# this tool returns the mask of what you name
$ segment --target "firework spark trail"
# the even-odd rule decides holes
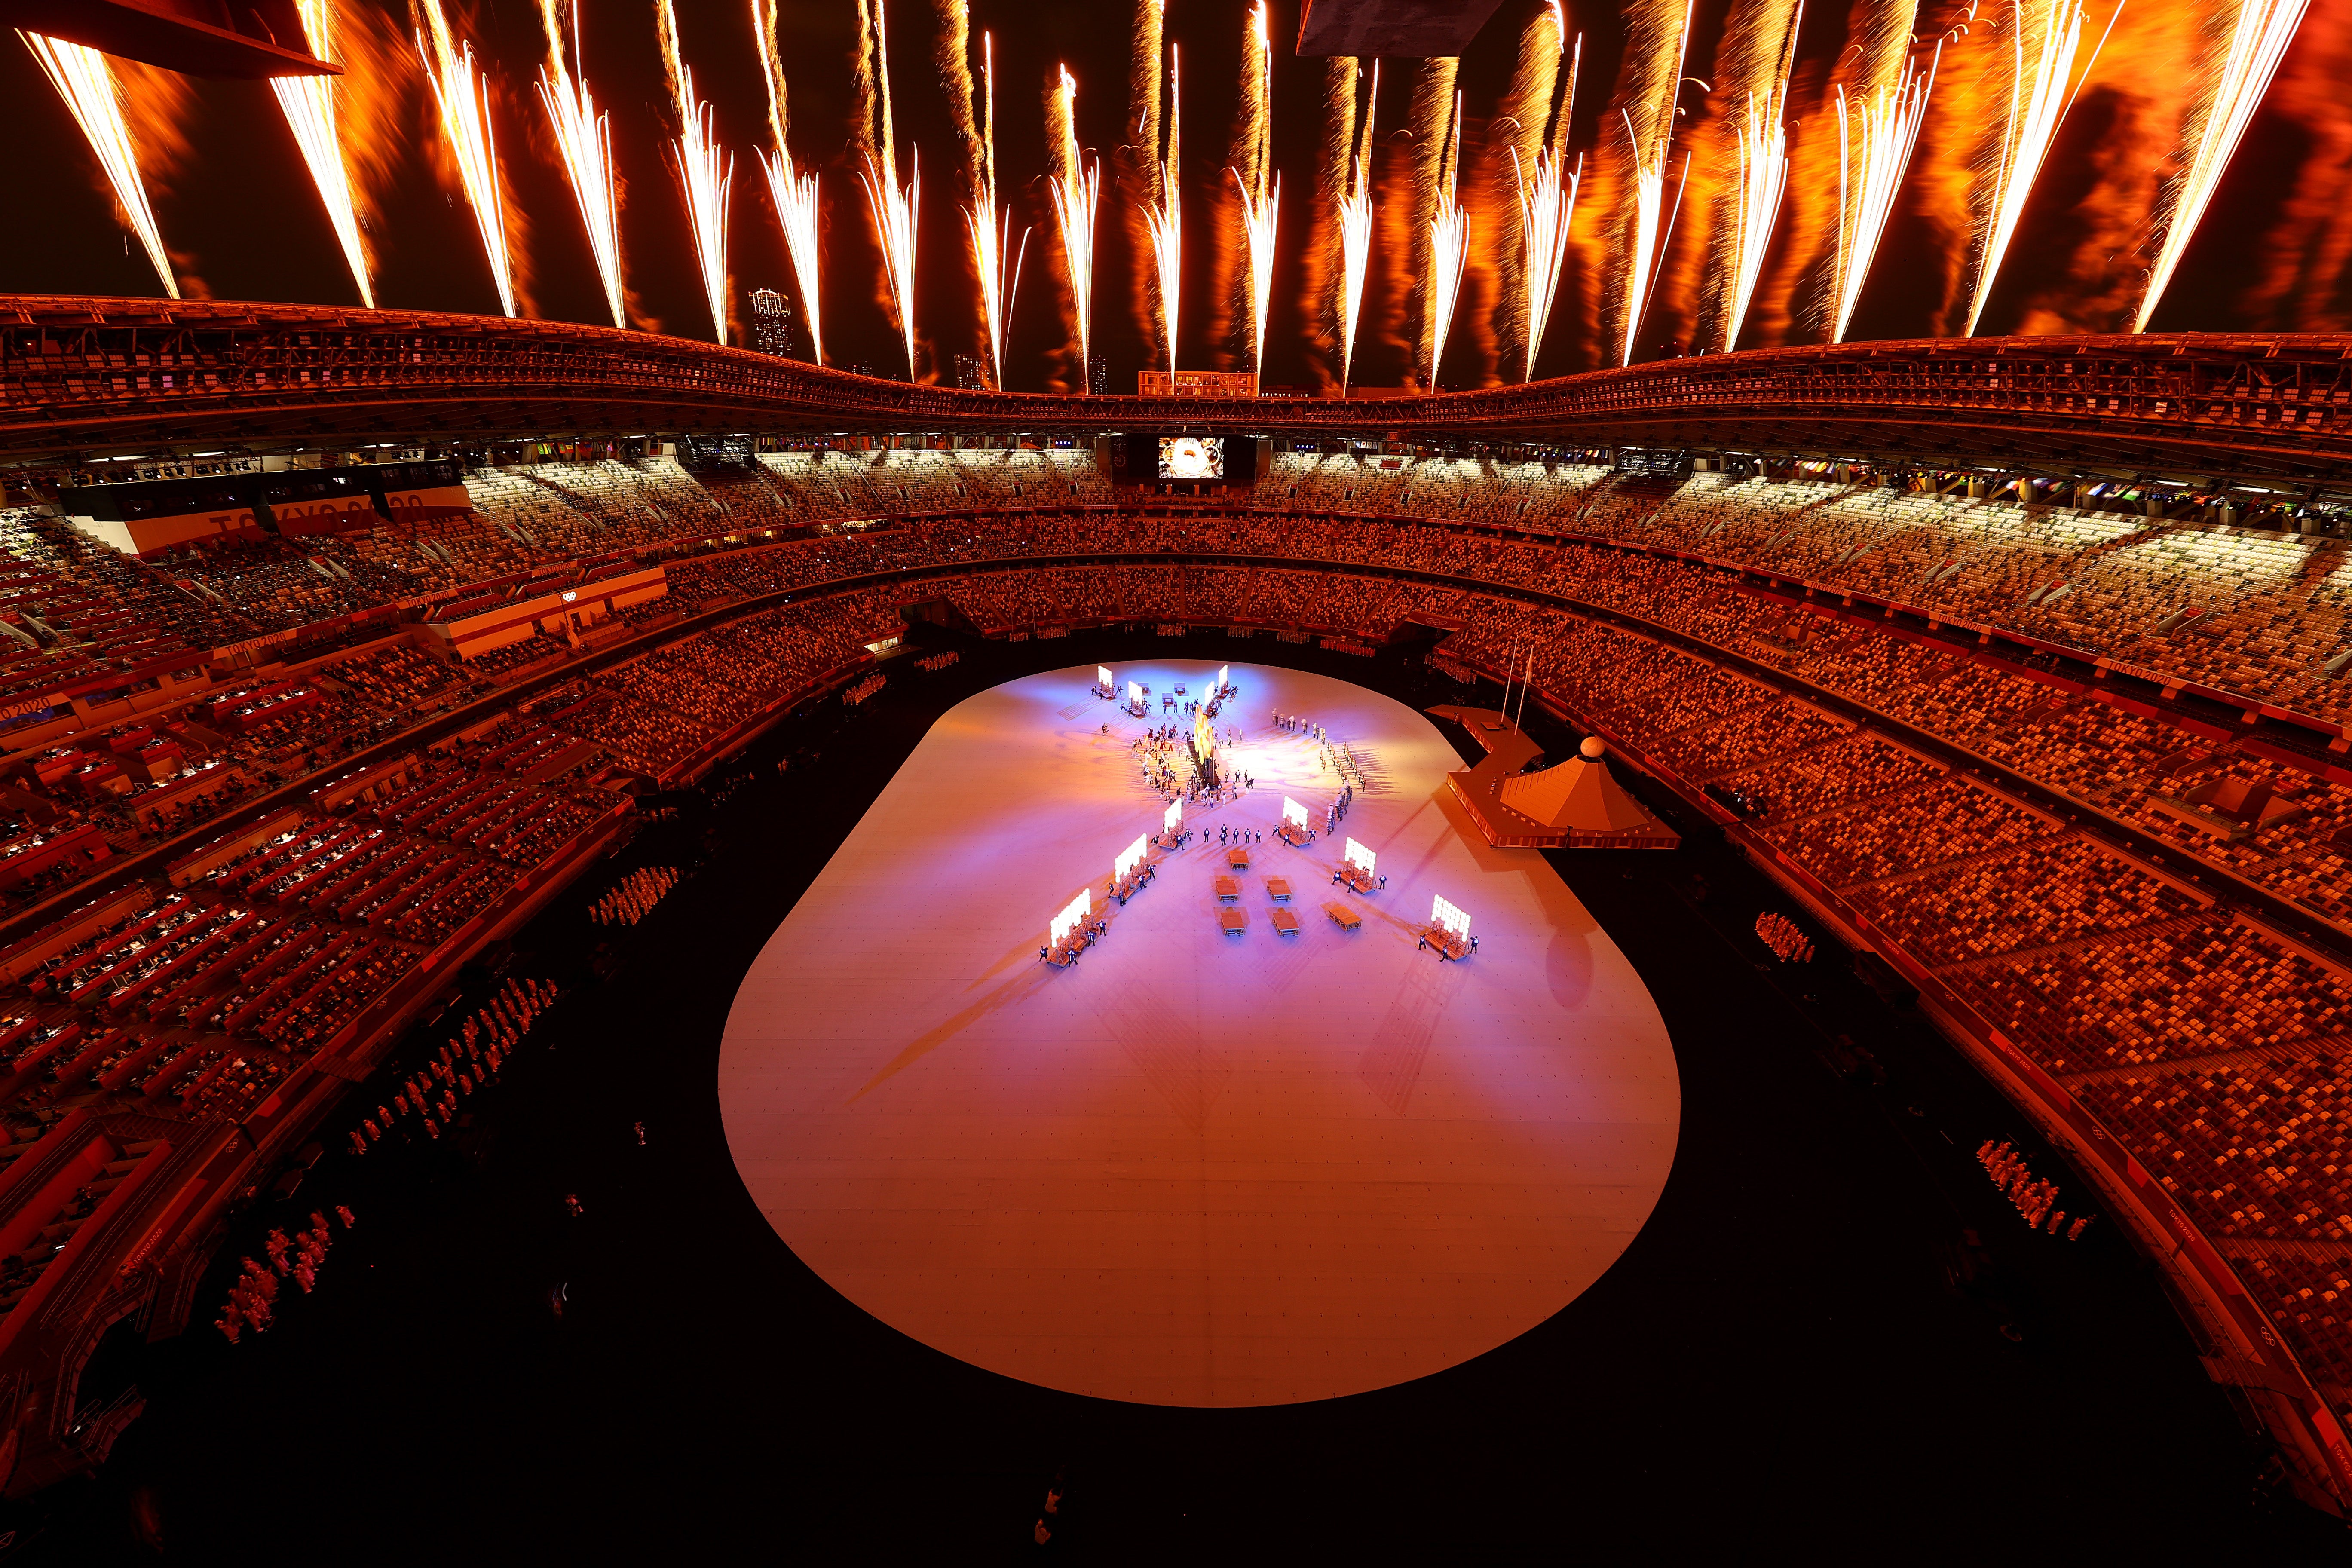
[[[819,182],[816,171],[798,171],[789,153],[787,102],[777,34],[777,0],[751,0],[752,25],[761,57],[775,153],[756,149],[802,294],[803,312],[809,327],[813,362],[823,363],[818,238],[820,232]]]
[[[1723,200],[1730,206],[1727,220],[1717,223],[1715,264],[1722,314],[1718,339],[1725,353],[1736,345],[1756,290],[1786,190],[1789,170],[1786,107],[1795,47],[1802,18],[1802,0],[1753,0],[1732,14],[1722,81],[1744,101],[1727,124],[1735,173]]]
[[[2285,331],[2341,331],[2340,291],[2319,281],[2352,278],[2352,207],[2341,198],[2352,185],[2352,106],[2340,89],[2352,76],[2352,8],[2333,5],[2308,16],[2265,96],[2264,111],[2294,128],[2305,152],[2274,234],[2285,237],[2268,247],[2261,281],[2244,302],[2250,318]]]
[[[1466,214],[1457,199],[1461,110],[1461,97],[1457,91],[1446,136],[1445,154],[1441,169],[1438,207],[1432,223],[1431,246],[1432,265],[1431,291],[1432,326],[1427,385],[1431,392],[1438,390],[1438,374],[1454,312],[1466,259],[1467,233]]]
[[[1047,104],[1054,171],[1048,179],[1049,194],[1061,238],[1071,305],[1072,325],[1077,346],[1080,389],[1093,393],[1090,345],[1090,312],[1095,220],[1100,183],[1100,164],[1086,165],[1076,135],[1075,119],[1076,82],[1065,67],[1061,67],[1057,85],[1048,90]]]
[[[1244,42],[1244,94],[1245,153],[1240,166],[1231,170],[1239,188],[1243,227],[1248,267],[1252,374],[1262,374],[1263,353],[1271,295],[1273,260],[1279,206],[1279,178],[1271,174],[1271,54],[1266,6],[1262,0],[1250,14]]]
[[[1158,310],[1158,338],[1171,376],[1176,370],[1181,264],[1180,63],[1176,47],[1171,45],[1167,75],[1166,151],[1157,163],[1155,200],[1145,217],[1154,261],[1154,289]]]
[[[1404,270],[1396,292],[1404,301],[1408,374],[1417,375],[1433,358],[1429,352],[1434,301],[1435,260],[1432,247],[1444,191],[1450,121],[1454,104],[1459,60],[1452,56],[1423,59],[1414,79],[1409,111],[1412,163],[1409,210],[1402,215],[1404,254],[1391,258],[1392,266],[1402,261]]]
[[[982,320],[989,344],[992,388],[1003,391],[1003,346],[1017,288],[1029,230],[1024,228],[1017,250],[1011,240],[1012,212],[999,204],[995,174],[992,67],[992,36],[983,34],[982,98],[985,114],[977,139],[980,156],[973,204],[962,209],[980,288]],[[1006,252],[1013,252],[1010,277],[1006,271]]]
[[[856,85],[864,168],[860,174],[883,259],[886,293],[904,342],[910,382],[917,374],[914,289],[917,228],[919,211],[919,155],[910,157],[909,178],[902,184],[898,178],[887,63],[884,0],[860,1],[860,20],[864,33]]]
[[[18,34],[56,88],[88,140],[170,298],[181,296],[150,205],[137,160],[137,151],[123,113],[118,87],[105,55],[83,46],[21,30]]]
[[[1916,17],[1916,0],[1875,0],[1878,11],[1858,49],[1854,93],[1840,81],[1834,98],[1839,148],[1838,222],[1830,282],[1831,341],[1842,342],[1901,186],[1924,117],[1940,55],[1940,43],[1924,71],[1910,56],[1911,31]]]
[[[2134,331],[2145,331],[2203,216],[2215,190],[2302,21],[2307,0],[2240,0],[2236,22],[2200,126],[2192,137],[2195,150],[2186,172],[2168,188],[2169,210],[2159,217],[2164,237],[2134,320]]]
[[[1299,300],[1304,321],[1328,333],[1327,345],[1339,342],[1344,280],[1343,204],[1353,190],[1352,164],[1361,72],[1355,56],[1333,56],[1324,58],[1322,136],[1316,155],[1314,201],[1309,240],[1301,268]],[[1318,363],[1317,372],[1330,379]]]
[[[471,41],[455,41],[439,0],[421,0],[425,26],[417,32],[417,47],[436,105],[441,129],[474,216],[504,313],[512,318],[517,310],[497,152],[489,113],[489,86],[487,75],[478,71]]]
[[[1151,251],[1150,219],[1156,206],[1160,175],[1164,0],[1133,0],[1133,22],[1129,37],[1126,133],[1116,150],[1115,186],[1129,253],[1139,260],[1129,300],[1137,331],[1144,340],[1147,363],[1157,363],[1166,347],[1160,341],[1156,268],[1141,262]]]
[[[1525,262],[1522,270],[1527,325],[1525,342],[1525,379],[1533,381],[1535,362],[1555,302],[1558,283],[1570,247],[1570,237],[1575,205],[1581,183],[1582,159],[1563,181],[1560,159],[1548,148],[1537,155],[1535,178],[1530,183],[1520,174],[1519,189]]]
[[[1903,180],[1933,86],[1936,59],[1924,71],[1906,60],[1898,82],[1851,100],[1840,87],[1836,102],[1840,141],[1840,221],[1833,284],[1832,342],[1843,342]]]
[[[717,143],[713,106],[696,98],[693,73],[681,56],[673,0],[661,0],[657,12],[657,26],[666,73],[682,132],[673,142],[690,229],[717,342],[727,342],[730,290],[727,268],[727,236],[733,159]]]
[[[1499,309],[1506,353],[1516,346],[1525,379],[1531,380],[1569,250],[1570,224],[1581,180],[1581,159],[1573,173],[1566,169],[1566,149],[1580,67],[1581,36],[1570,41],[1560,0],[1552,0],[1522,34],[1520,60],[1507,98],[1507,153],[1521,246],[1498,245]],[[1564,59],[1569,66],[1563,91],[1559,67]]]
[[[341,245],[364,305],[374,306],[367,257],[362,240],[348,169],[342,155],[338,118],[338,78],[333,76],[274,77],[269,79]],[[312,58],[341,63],[335,47],[332,0],[297,0],[297,14]]]
[[[1653,276],[1664,247],[1665,218],[1664,183],[1675,127],[1675,100],[1679,93],[1693,5],[1688,0],[1678,18],[1671,18],[1675,27],[1669,60],[1664,24],[1669,19],[1652,6],[1628,45],[1647,50],[1642,90],[1620,110],[1629,137],[1633,204],[1622,305],[1625,315],[1620,363],[1631,364],[1641,321],[1648,303]]]
[[[1491,213],[1492,231],[1502,231],[1516,218],[1523,244],[1516,247],[1505,241],[1478,247],[1495,274],[1496,305],[1494,314],[1500,355],[1531,367],[1530,310],[1535,254],[1528,230],[1529,173],[1537,170],[1549,143],[1561,62],[1567,58],[1568,39],[1561,0],[1550,0],[1527,25],[1520,37],[1514,69],[1495,119],[1488,127],[1485,192]],[[1501,198],[1507,188],[1513,197],[1507,209]]]
[[[2082,66],[2082,78],[2074,75],[2085,13],[2080,0],[2013,0],[2008,113],[1998,131],[1987,208],[1978,238],[1978,263],[1964,331],[1972,336],[2032,193],[2032,187],[2074,96],[2095,62],[2104,35]]]
[[[564,58],[562,21],[556,0],[540,0],[549,47],[549,63],[541,68],[537,86],[554,135],[559,155],[574,195],[615,327],[625,328],[617,220],[617,200],[607,116],[599,112],[583,74],[577,74],[580,44],[578,0],[573,0],[572,21],[573,60],[568,65]]]
[[[970,57],[970,22],[968,0],[936,0],[935,66],[946,96],[951,132],[960,158],[957,189],[951,194],[964,224],[975,279],[981,333],[987,346],[992,385],[1001,389],[1000,363],[1001,322],[993,311],[992,296],[1002,280],[1002,264],[993,264],[1000,237],[991,192],[986,208],[981,206],[989,182]]]
[[[1368,275],[1374,221],[1371,188],[1371,141],[1376,116],[1380,66],[1376,58],[1360,131],[1350,150],[1351,187],[1340,202],[1339,231],[1341,258],[1339,319],[1343,392],[1351,381],[1352,353],[1365,282]]]

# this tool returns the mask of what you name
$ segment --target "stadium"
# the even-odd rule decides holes
[[[257,5],[252,25],[136,3],[2,5],[53,162],[124,237],[60,238],[68,270],[101,292],[0,293],[0,1559],[79,1563],[705,1558],[792,1549],[820,1560],[1521,1559],[1799,1542],[1841,1556],[2340,1546],[2352,1481],[2352,338],[2307,252],[2304,303],[2247,324],[2258,292],[2189,238],[2247,125],[2310,110],[2341,26],[2254,5],[2198,104],[2133,317],[2079,305],[2080,269],[2002,253],[2057,223],[2017,166],[2109,165],[2065,137],[2070,108],[2007,135],[1955,293],[1911,291],[1905,178],[1977,169],[1917,119],[1979,66],[1927,11],[1802,22],[1768,5],[1503,21],[1419,5],[1264,8],[1200,21],[1235,142],[1222,197],[1181,183],[1158,5],[1144,0],[1129,137],[1097,160],[1061,65],[1035,186],[995,189],[997,40],[940,49],[975,127],[971,206],[899,223],[880,7],[858,12],[864,193],[805,228],[779,77],[794,27],[754,0],[775,152],[730,253],[711,110],[682,66],[719,24],[660,7],[658,73],[686,128],[640,169],[630,224],[684,201],[670,260],[623,271],[614,153],[583,77],[579,12],[545,11],[549,206],[517,201],[485,124],[521,104],[467,84],[511,20]],[[321,205],[328,302],[228,298],[164,238],[159,105],[267,106],[310,160],[297,193]],[[1763,144],[1675,128],[1685,69],[1860,100],[1884,54],[1896,126],[1787,148],[1759,228],[1743,184]],[[435,262],[391,295],[394,164],[378,72],[416,77]],[[2052,82],[2088,93],[2102,49],[2142,48],[2013,11]],[[1580,195],[1565,162],[1618,114],[1632,150]],[[900,47],[987,20],[946,4]],[[201,240],[222,278],[271,260]]]

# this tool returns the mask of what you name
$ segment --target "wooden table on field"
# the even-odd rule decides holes
[[[1287,909],[1276,908],[1270,910],[1270,921],[1279,936],[1293,937],[1298,935],[1299,926],[1296,916]]]
[[[1265,879],[1266,890],[1272,901],[1277,904],[1285,904],[1290,901],[1292,895],[1291,887],[1286,879],[1270,877]]]
[[[1227,849],[1225,858],[1229,867],[1236,873],[1246,871],[1249,865],[1249,855],[1247,849],[1237,847]]]
[[[1218,876],[1213,879],[1213,885],[1216,899],[1222,903],[1234,903],[1240,895],[1240,885],[1236,879],[1227,876]]]
[[[1349,906],[1334,902],[1326,902],[1322,907],[1328,917],[1344,930],[1352,931],[1360,928],[1361,917]]]
[[[1218,917],[1221,929],[1227,936],[1239,936],[1244,933],[1247,922],[1245,911],[1238,908],[1226,908],[1220,910]]]

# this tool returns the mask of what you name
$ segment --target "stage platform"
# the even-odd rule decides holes
[[[1157,825],[1164,803],[1143,784],[1129,742],[1150,725],[1089,694],[1091,665],[1024,678],[969,699],[940,720],[767,943],[735,997],[719,1061],[721,1110],[737,1169],[779,1237],[847,1299],[926,1345],[1011,1377],[1087,1395],[1175,1405],[1255,1405],[1334,1397],[1440,1372],[1516,1337],[1573,1300],[1620,1257],[1652,1211],[1674,1158],[1681,1110],[1676,1064],[1655,1006],[1630,965],[1541,858],[1489,847],[1446,786],[1458,757],[1425,717],[1360,686],[1301,672],[1234,665],[1239,694],[1218,720],[1244,732],[1224,761],[1258,782],[1239,804],[1186,808],[1194,837],[1127,906],[1110,906],[1108,935],[1067,971],[1036,962],[1047,918],[1090,883],[1100,900],[1117,851]],[[1310,741],[1271,727],[1277,709],[1323,723],[1366,760],[1366,783],[1339,834],[1299,850],[1275,839],[1286,792],[1319,817],[1339,791]],[[1239,939],[1218,930],[1219,826],[1261,830],[1237,904],[1252,915]],[[1470,911],[1481,951],[1460,963],[1433,963],[1414,944],[1437,894]],[[1360,915],[1358,931],[1319,918],[1277,936],[1267,876]],[[1363,896],[1330,885],[1347,836],[1375,849],[1389,887]],[[1158,658],[1116,676],[1204,689],[1219,660]]]

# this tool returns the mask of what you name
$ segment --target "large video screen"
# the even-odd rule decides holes
[[[1225,441],[1222,437],[1163,436],[1159,438],[1158,478],[1170,480],[1222,480],[1225,476]]]

